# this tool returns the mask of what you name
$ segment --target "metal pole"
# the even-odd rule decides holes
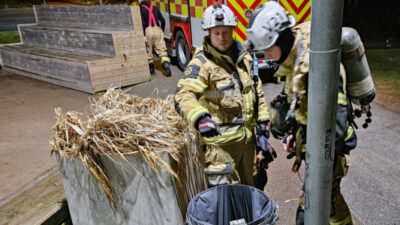
[[[329,225],[330,211],[332,174],[335,145],[335,133],[336,111],[340,58],[341,32],[344,0],[313,0],[312,5],[311,28],[310,57],[310,64],[308,98],[307,149],[306,156],[305,209],[305,225]]]
[[[102,0],[99,0],[99,5],[102,6]]]

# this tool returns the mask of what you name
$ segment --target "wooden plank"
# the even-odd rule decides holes
[[[88,62],[89,65],[95,67],[105,65],[117,64],[122,63],[126,63],[127,61],[138,60],[138,59],[147,60],[147,54],[145,55],[141,54],[137,54],[137,51],[135,50],[130,50],[128,51],[124,51],[124,53],[117,56],[113,58],[107,58],[95,60],[92,60]],[[142,50],[143,51],[146,49],[138,49],[138,51]]]
[[[115,56],[115,52],[112,33],[105,33],[93,32],[90,30],[78,30],[60,29],[48,27],[32,26],[20,26],[21,37],[23,38],[24,44],[45,48],[65,50],[66,51],[76,52],[106,56],[112,57]]]
[[[120,83],[121,80],[124,85],[124,82],[131,80],[146,80],[146,79],[150,80],[151,78],[145,69],[140,71],[139,71],[131,72],[133,71],[128,71],[121,73],[120,73],[116,76],[108,76],[97,79],[92,82],[92,86],[96,86],[100,84],[111,83]]]
[[[115,49],[125,48],[128,47],[132,49],[138,49],[142,48],[145,49],[146,47],[145,43],[144,38],[143,36],[137,37],[119,37],[114,35],[114,45]]]
[[[39,222],[39,224],[44,225],[56,225],[60,224],[65,225],[72,225],[72,221],[71,220],[69,211],[68,206],[66,203],[58,208],[55,208],[53,211],[49,212],[49,214],[43,218],[43,222]]]
[[[139,6],[131,6],[131,14],[132,14],[134,30],[141,36],[144,36],[143,28],[142,23],[141,17],[140,8]]]
[[[38,24],[60,25],[72,27],[99,28],[113,30],[134,30],[135,28],[131,14],[131,7],[127,6],[34,6]]]
[[[103,70],[99,70],[98,68],[91,69],[91,79],[93,83],[95,81],[94,80],[106,77],[123,74],[123,73],[130,72],[134,73],[134,74],[139,71],[146,71],[145,68],[149,66],[147,61],[142,61],[140,62],[133,62],[121,64],[117,64],[106,66],[108,67],[103,67],[104,69]],[[92,70],[96,69],[96,71]]]
[[[8,45],[4,45],[0,46],[0,50],[8,51],[17,52],[45,57],[52,58],[65,61],[78,62],[83,62],[95,60],[108,59],[112,59],[109,57],[90,54],[73,52],[54,49],[48,49],[20,44],[10,44]]]
[[[6,71],[35,79],[40,80],[54,84],[77,90],[80,91],[92,94],[94,94],[91,83],[89,82],[77,82],[72,80],[67,82],[68,81],[59,80],[51,78],[45,77],[44,76],[40,74],[36,74],[28,71],[23,71],[5,66],[3,66],[2,70]]]
[[[150,81],[151,79],[151,77],[145,76],[141,77],[138,77],[130,79],[122,80],[122,87],[138,84]],[[111,83],[107,81],[105,82],[94,84],[94,89],[97,91],[95,92],[99,91],[106,90],[111,87],[120,85],[120,82],[116,82],[112,83],[114,85],[110,85]]]
[[[11,199],[1,205],[0,206],[0,225],[22,225],[26,224],[30,225],[35,224],[41,224],[43,218],[49,215],[49,212],[53,212],[61,207],[65,204],[65,197],[63,189],[63,186],[60,175],[57,169],[53,169],[43,177],[38,177],[41,179],[33,181],[33,185],[29,183],[30,187],[17,194]]]
[[[84,82],[89,82],[90,80],[88,72],[87,63],[85,62],[82,63],[59,60],[52,58],[48,58],[40,56],[34,55],[30,55],[18,52],[5,51],[1,51],[1,56],[3,60],[3,65],[9,67],[24,71],[42,75],[49,78],[65,81]]]

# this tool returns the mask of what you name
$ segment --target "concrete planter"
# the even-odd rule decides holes
[[[165,225],[178,225],[183,224],[182,216],[178,204],[172,176],[164,169],[160,170],[161,179],[164,185],[161,184],[156,175],[144,159],[140,154],[134,154],[126,157],[131,164],[138,170],[138,173],[126,162],[117,157],[112,160],[105,156],[101,156],[101,162],[104,166],[104,170],[109,177],[113,186],[118,194],[117,204],[118,210],[114,213],[101,187],[83,164],[80,159],[73,159],[61,158],[57,152],[56,156],[59,169],[62,177],[65,194],[67,199],[72,221],[74,225],[112,225],[116,224],[121,225],[131,225],[135,224],[146,225],[162,224]],[[168,155],[164,153],[163,158],[168,161]]]

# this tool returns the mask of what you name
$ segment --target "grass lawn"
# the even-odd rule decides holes
[[[370,50],[367,50],[366,55],[367,53],[367,58],[374,81],[380,82],[391,87],[396,90],[400,92],[400,49],[374,49]]]
[[[19,32],[17,31],[0,31],[0,44],[16,43],[20,42]]]
[[[400,49],[372,49],[366,51],[367,58],[374,82],[377,93],[375,101],[384,105],[400,113]]]
[[[7,0],[7,8],[18,8],[27,7],[31,7],[33,6],[32,2],[27,2],[13,1]],[[0,0],[0,9],[6,9],[6,7],[4,3],[4,0],[2,1]],[[39,4],[41,3],[37,3],[35,4]]]

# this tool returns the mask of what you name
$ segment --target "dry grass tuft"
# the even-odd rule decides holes
[[[176,112],[173,106],[173,96],[168,96],[166,100],[151,97],[145,98],[130,95],[120,89],[112,88],[99,98],[90,98],[90,109],[87,117],[77,112],[68,112],[63,114],[61,108],[56,109],[56,124],[54,128],[54,135],[50,143],[53,151],[58,151],[61,157],[80,158],[90,172],[101,185],[113,209],[117,211],[116,194],[102,166],[98,155],[116,156],[126,160],[125,156],[131,154],[141,154],[159,177],[159,169],[164,168],[175,177],[178,196],[181,208],[185,208],[192,197],[205,188],[204,176],[195,149],[200,149],[197,134]],[[162,152],[167,152],[173,160],[177,168],[173,168],[158,155]],[[136,165],[131,165],[134,170]]]

